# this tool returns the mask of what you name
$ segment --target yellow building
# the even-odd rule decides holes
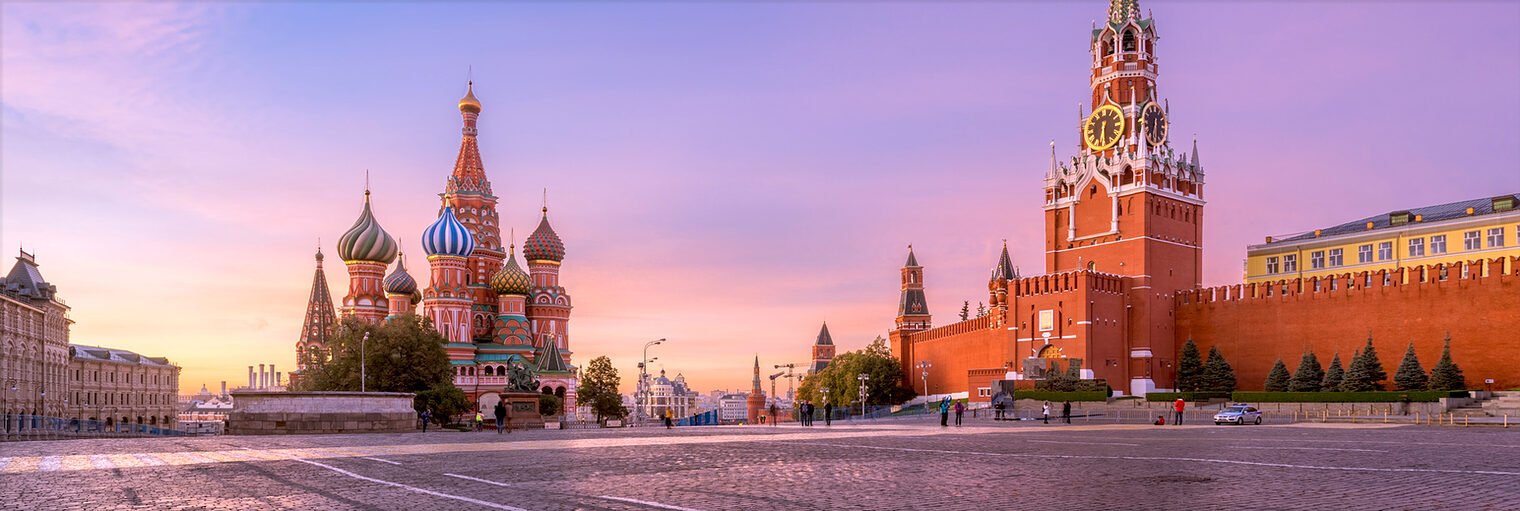
[[[1327,276],[1464,262],[1485,259],[1520,257],[1520,199],[1514,194],[1490,198],[1476,199],[1389,213],[1312,231],[1278,238],[1268,236],[1265,243],[1248,246],[1245,268],[1245,283],[1253,283]]]

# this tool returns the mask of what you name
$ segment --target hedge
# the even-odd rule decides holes
[[[1400,391],[1338,392],[1234,392],[1231,397],[1232,401],[1252,403],[1279,402],[1334,403],[1401,402],[1407,400],[1411,402],[1436,402],[1439,398],[1454,397],[1468,397],[1468,390],[1456,391]]]
[[[1211,399],[1226,399],[1231,397],[1230,392],[1200,391],[1195,392],[1154,392],[1145,394],[1146,400],[1156,402],[1170,402],[1180,398],[1186,401],[1201,401]]]
[[[1084,391],[1062,392],[1030,390],[1016,390],[1014,394],[1014,399],[1030,399],[1042,401],[1058,402],[1071,401],[1107,401],[1109,393],[1105,391]]]

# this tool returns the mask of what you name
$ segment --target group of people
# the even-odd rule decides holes
[[[948,427],[949,414],[952,409],[951,399],[947,395],[940,404],[941,422],[942,427]],[[964,402],[956,401],[953,405],[953,410],[955,414],[955,426],[962,426],[962,417],[965,410],[965,406]]]

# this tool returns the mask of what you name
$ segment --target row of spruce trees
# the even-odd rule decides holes
[[[1270,392],[1350,392],[1383,391],[1387,377],[1370,337],[1365,347],[1356,351],[1349,366],[1344,368],[1338,353],[1334,356],[1328,369],[1323,368],[1313,352],[1304,353],[1295,372],[1291,376],[1282,360],[1277,360],[1266,379],[1264,389]],[[1183,347],[1178,362],[1177,383],[1179,391],[1230,392],[1236,389],[1237,380],[1232,368],[1216,347],[1211,347],[1207,360],[1203,360],[1195,343],[1190,338]],[[1429,374],[1425,372],[1416,355],[1411,342],[1393,379],[1395,390],[1462,390],[1467,386],[1461,370],[1452,360],[1450,354],[1450,339],[1448,338],[1439,361]]]

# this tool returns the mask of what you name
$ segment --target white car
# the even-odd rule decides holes
[[[1262,423],[1262,414],[1260,410],[1243,403],[1236,403],[1228,406],[1212,417],[1216,425],[1220,424],[1233,423],[1239,425],[1250,423],[1258,425]]]

